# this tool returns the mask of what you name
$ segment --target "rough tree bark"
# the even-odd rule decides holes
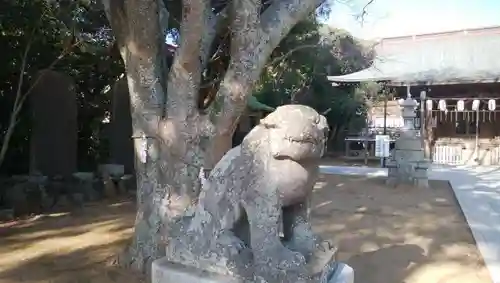
[[[222,102],[222,106],[216,121],[216,135],[212,140],[210,150],[211,154],[208,164],[212,167],[231,147],[231,139],[239,117],[245,108],[246,100],[250,94],[254,84],[258,81],[260,75],[273,50],[277,47],[280,42],[298,22],[315,10],[325,0],[276,0],[259,16],[260,1],[248,1],[240,0],[233,3],[234,19],[232,23],[233,39],[231,43],[231,61],[224,80],[218,93],[219,98]]]
[[[162,52],[164,43],[165,19],[168,15],[162,0],[103,0],[104,5],[124,62],[128,81],[136,155],[137,193],[137,213],[134,238],[122,263],[144,272],[149,270],[151,261],[164,255],[164,242],[162,238],[162,227],[169,224],[170,220],[196,202],[200,186],[198,178],[201,167],[216,163],[232,145],[226,141],[231,139],[234,127],[245,108],[247,99],[265,64],[275,47],[297,22],[312,12],[323,1],[289,0],[276,0],[260,15],[260,0],[232,0],[224,11],[215,16],[208,0],[184,0],[181,27],[181,41],[170,70],[166,70]],[[231,28],[231,60],[217,94],[218,108],[207,112],[198,110],[197,101],[203,71],[210,55],[210,46],[215,36],[217,24],[221,18],[226,17],[226,11],[229,16]],[[222,147],[215,145],[226,140]]]
[[[114,33],[125,67],[129,89],[135,153],[135,166],[138,189],[137,194],[137,215],[135,225],[135,235],[128,254],[130,258],[121,258],[121,263],[133,265],[134,268],[145,271],[145,263],[152,258],[160,257],[162,253],[158,231],[161,227],[162,213],[160,209],[160,205],[156,203],[165,194],[161,184],[160,169],[160,141],[157,137],[160,121],[163,115],[163,107],[165,100],[164,89],[161,84],[166,78],[162,76],[162,53],[164,42],[158,17],[158,2],[154,1],[131,0],[127,1],[115,0],[104,1],[106,12]]]

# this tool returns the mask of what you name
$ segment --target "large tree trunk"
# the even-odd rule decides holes
[[[229,8],[232,19],[231,60],[217,95],[222,106],[217,110],[211,109],[210,115],[198,112],[197,101],[201,80],[201,74],[208,60],[210,48],[216,29],[217,18],[206,0],[183,0],[183,19],[181,25],[181,41],[168,76],[162,52],[164,44],[164,19],[168,14],[161,0],[103,0],[105,8],[125,64],[129,89],[136,160],[137,188],[137,214],[134,237],[126,257],[122,258],[122,262],[144,272],[150,269],[151,261],[164,255],[164,228],[174,218],[196,203],[200,185],[198,178],[201,166],[210,166],[216,163],[231,146],[230,141],[239,117],[244,111],[247,99],[265,64],[272,51],[295,24],[313,11],[320,1],[286,0],[276,1],[259,17],[260,1],[234,0]],[[212,155],[206,156],[222,140],[228,141]]]
[[[159,9],[158,2],[154,0],[145,1],[141,0],[130,1],[111,0],[104,3],[107,15],[113,29],[125,67],[129,89],[135,156],[135,167],[137,183],[137,213],[134,238],[128,250],[120,258],[120,264],[131,265],[136,269],[145,272],[151,260],[162,256],[164,252],[161,244],[162,240],[158,232],[161,228],[166,215],[162,209],[162,202],[166,196],[160,164],[160,154],[162,142],[158,134],[160,123],[164,113],[165,96],[162,84],[166,79],[162,71],[163,42],[159,19],[149,21],[152,14],[157,15]]]

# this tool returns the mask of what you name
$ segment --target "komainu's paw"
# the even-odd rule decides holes
[[[265,254],[265,258],[259,258],[260,261],[268,262],[274,268],[282,270],[289,270],[296,269],[305,265],[306,263],[306,259],[301,253],[293,251],[280,244],[277,244],[273,247],[267,248],[263,253]]]
[[[245,247],[245,245],[243,241],[242,241],[237,237],[230,231],[225,231],[218,235],[216,242],[219,249],[220,248],[228,251],[230,255],[236,255],[240,253]]]
[[[323,252],[326,252],[332,250],[336,250],[335,248],[329,241],[325,240],[321,240],[320,238],[316,238],[316,249],[318,249]]]
[[[310,227],[307,223],[301,223],[294,227],[292,236],[286,244],[291,250],[299,252],[307,258],[316,250],[321,241],[313,232]]]

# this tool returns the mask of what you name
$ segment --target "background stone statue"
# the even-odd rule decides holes
[[[230,150],[215,167],[206,180],[202,180],[203,186],[194,214],[181,218],[169,233],[170,238],[167,250],[167,260],[205,270],[247,279],[252,282],[320,282],[327,282],[325,271],[333,260],[334,252],[327,242],[323,242],[313,233],[309,220],[310,196],[319,173],[319,161],[324,152],[329,127],[325,117],[319,114],[312,108],[302,105],[285,105],[278,108],[261,121],[244,139],[241,145]]]

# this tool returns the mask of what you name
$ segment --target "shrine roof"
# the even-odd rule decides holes
[[[389,38],[382,39],[375,44],[374,49],[376,55],[371,66],[366,69],[349,74],[337,76],[327,76],[330,81],[337,82],[386,81],[393,85],[424,85],[447,84],[484,83],[498,82],[500,78],[500,27],[484,28],[449,32]]]

